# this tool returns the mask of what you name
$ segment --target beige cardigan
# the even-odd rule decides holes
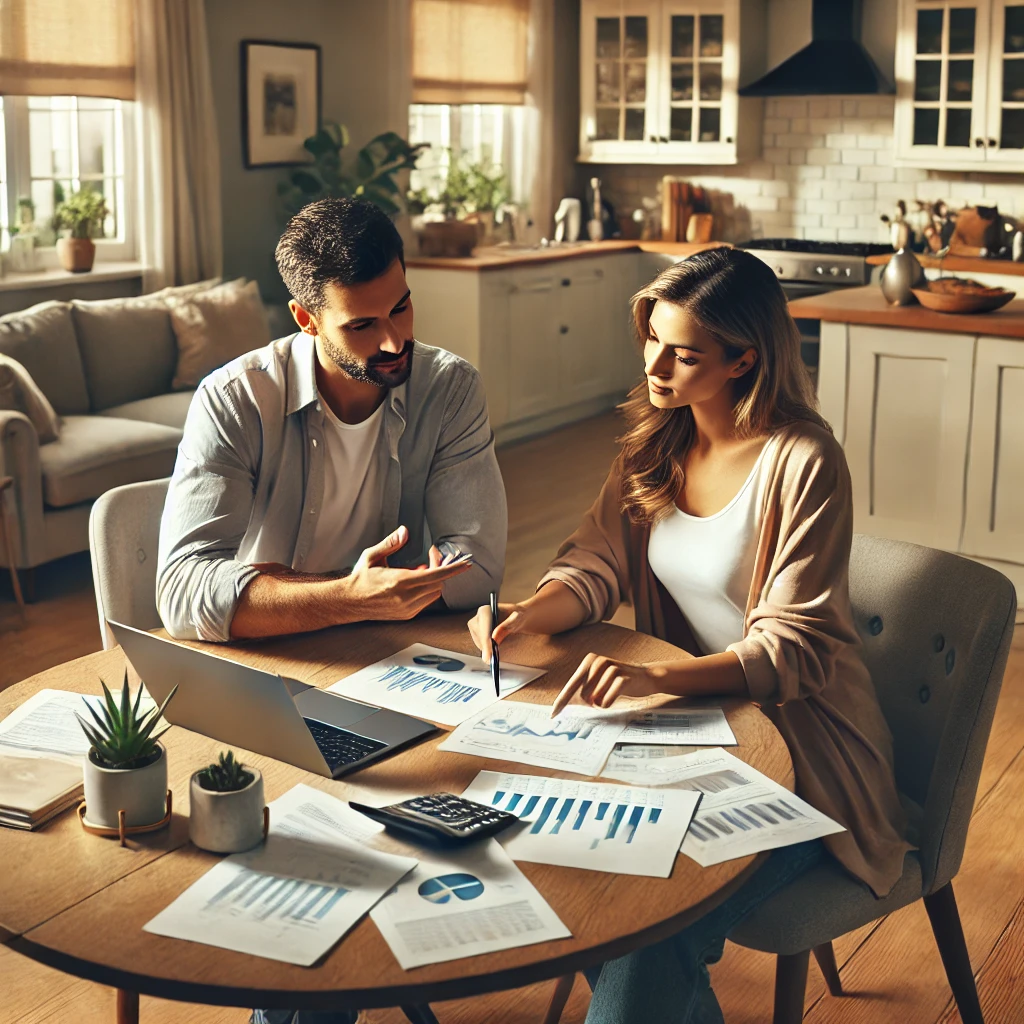
[[[806,421],[785,427],[776,435],[766,483],[753,580],[745,614],[745,637],[728,648],[740,658],[751,697],[781,732],[793,759],[797,794],[849,830],[823,839],[833,856],[881,897],[900,878],[905,851],[913,848],[905,839],[906,821],[897,794],[892,765],[892,741],[861,654],[848,593],[849,560],[852,538],[851,482],[843,451],[829,432]],[[621,467],[617,459],[601,492],[576,532],[562,546],[539,586],[556,579],[568,585],[587,607],[589,623],[609,619],[625,598],[634,604],[637,629],[668,641],[694,654],[700,653],[684,617],[648,566],[649,526],[634,526],[620,513]]]

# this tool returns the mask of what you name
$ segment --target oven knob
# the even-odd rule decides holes
[[[848,278],[852,276],[852,270],[850,267],[846,267],[848,268],[845,268],[845,274]]]
[[[835,277],[839,275],[839,269],[837,266],[833,266],[828,270],[831,276]]]
[[[816,266],[815,269],[815,273],[818,275],[822,275],[824,274],[824,270],[822,266]]]

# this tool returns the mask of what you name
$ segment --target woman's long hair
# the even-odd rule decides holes
[[[723,346],[726,360],[736,360],[750,347],[759,355],[751,370],[733,382],[737,432],[740,437],[757,437],[796,420],[806,420],[830,429],[817,412],[813,387],[800,355],[799,333],[781,288],[769,266],[747,252],[723,247],[701,252],[666,269],[631,299],[634,323],[641,347],[649,337],[649,322],[655,302],[662,301],[680,305]],[[652,523],[671,510],[684,485],[684,462],[696,436],[693,415],[688,406],[664,410],[651,405],[646,381],[633,389],[622,407],[628,428],[622,439],[622,510],[633,523]]]

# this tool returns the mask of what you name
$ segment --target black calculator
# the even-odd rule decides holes
[[[445,844],[466,842],[492,836],[519,820],[515,815],[450,793],[437,793],[418,797],[383,807],[373,807],[349,800],[349,806],[381,823],[388,829],[414,840]]]

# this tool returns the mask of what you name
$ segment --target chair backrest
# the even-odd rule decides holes
[[[919,839],[926,894],[946,884],[959,869],[989,733],[1012,638],[1016,609],[1014,586],[999,572],[963,557],[907,543],[859,535],[854,538],[850,568],[850,591],[854,614],[879,701],[893,735],[896,782],[902,792],[925,810]]]
[[[100,629],[105,650],[117,645],[106,623],[108,619],[146,630],[162,625],[156,604],[156,575],[159,526],[169,482],[166,478],[116,487],[104,493],[92,506],[89,523],[89,543]]]

